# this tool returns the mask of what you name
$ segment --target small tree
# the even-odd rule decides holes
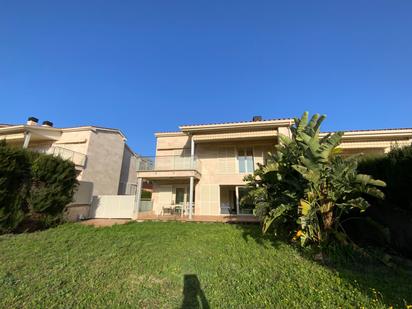
[[[30,193],[28,200],[29,210],[32,216],[38,217],[47,226],[61,222],[63,215],[63,211],[67,205],[71,202],[77,184],[75,167],[72,162],[56,156],[32,153],[32,170],[31,168],[32,183]]]
[[[27,209],[26,200],[30,185],[30,164],[28,158],[27,152],[15,148],[7,147],[5,141],[0,141],[0,233],[5,233],[13,231],[25,218],[25,213]]]
[[[3,140],[0,143],[0,233],[5,233],[14,232],[18,230],[34,229],[48,227],[61,222],[63,215],[63,211],[66,205],[71,202],[73,194],[77,184],[75,166],[72,162],[54,156],[36,153],[24,149],[7,146]]]
[[[358,208],[364,211],[369,205],[362,195],[367,194],[383,199],[383,193],[376,187],[382,187],[386,184],[367,175],[357,173],[357,161],[356,157],[343,158],[338,155],[338,149],[343,133],[339,132],[319,138],[321,124],[326,117],[315,114],[308,122],[308,115],[306,111],[300,119],[295,119],[295,124],[291,127],[292,137],[280,136],[281,143],[269,157],[266,165],[260,165],[253,175],[246,178],[252,189],[248,198],[253,200],[256,206],[256,213],[263,218],[263,230],[267,231],[269,227],[273,226],[278,230],[286,227],[292,233],[301,240],[301,244],[325,244],[331,240],[331,236],[341,241],[345,241],[345,234],[340,224],[341,215],[353,208]]]

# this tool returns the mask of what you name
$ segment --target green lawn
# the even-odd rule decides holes
[[[113,306],[158,308],[201,307],[219,308],[226,307],[277,307],[313,308],[362,307],[370,308],[390,306],[405,307],[405,303],[412,304],[412,292],[411,277],[404,274],[397,273],[382,266],[346,267],[331,269],[302,257],[297,250],[288,245],[259,240],[258,226],[241,226],[213,223],[144,222],[104,228],[97,228],[75,224],[68,224],[42,232],[13,236],[0,236],[0,306],[7,308],[24,307],[30,308],[69,307],[109,307]]]

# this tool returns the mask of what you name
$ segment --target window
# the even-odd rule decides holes
[[[242,149],[238,149],[238,156],[239,172],[242,173],[253,173],[254,169],[253,153],[253,149],[251,148],[246,148]]]

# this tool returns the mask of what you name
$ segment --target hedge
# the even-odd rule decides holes
[[[385,200],[380,200],[368,199],[372,206],[364,214],[358,214],[359,220],[352,220],[346,227],[348,232],[354,240],[365,243],[386,248],[412,258],[412,152],[412,146],[401,148],[395,148],[385,155],[371,157],[371,156],[360,159],[358,168],[361,173],[372,175],[375,179],[379,179],[385,181],[387,185],[383,190],[385,194]]]
[[[358,170],[363,173],[369,174],[373,176],[386,182],[387,186],[384,190],[385,196],[385,204],[390,204],[395,207],[406,210],[412,211],[412,146],[401,148],[394,148],[385,156],[366,157],[359,162]]]
[[[6,233],[23,231],[49,227],[63,222],[63,213],[65,206],[71,202],[77,184],[75,167],[73,163],[67,160],[50,155],[37,153],[23,149],[10,147],[3,141],[0,142],[0,233]]]

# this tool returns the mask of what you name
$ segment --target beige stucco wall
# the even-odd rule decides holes
[[[195,152],[198,158],[201,162],[201,179],[196,183],[195,190],[195,194],[196,214],[203,215],[220,215],[220,185],[245,185],[244,178],[247,174],[239,172],[239,166],[237,156],[238,150],[248,147],[253,148],[253,153],[255,168],[257,168],[257,163],[263,163],[263,159],[264,153],[271,151],[276,143],[274,140],[270,141],[262,140],[254,140],[250,141],[243,141],[197,144],[195,148]]]
[[[122,195],[123,194],[131,194],[131,193],[135,194],[135,190],[137,183],[137,179],[136,168],[137,160],[136,156],[129,148],[125,143],[124,148],[123,157],[122,161],[120,177],[120,181],[118,194]]]
[[[93,191],[93,195],[97,195],[108,194],[108,195],[117,194],[119,185],[124,147],[124,141],[121,135],[115,132],[107,131],[95,130],[90,133],[87,152],[87,160],[85,168],[81,176],[81,180],[93,182],[94,186]]]
[[[61,136],[59,140],[53,143],[53,146],[61,147],[67,149],[84,154],[87,154],[88,143],[90,138],[91,132],[90,130],[85,130],[69,132],[65,131],[63,131]]]

